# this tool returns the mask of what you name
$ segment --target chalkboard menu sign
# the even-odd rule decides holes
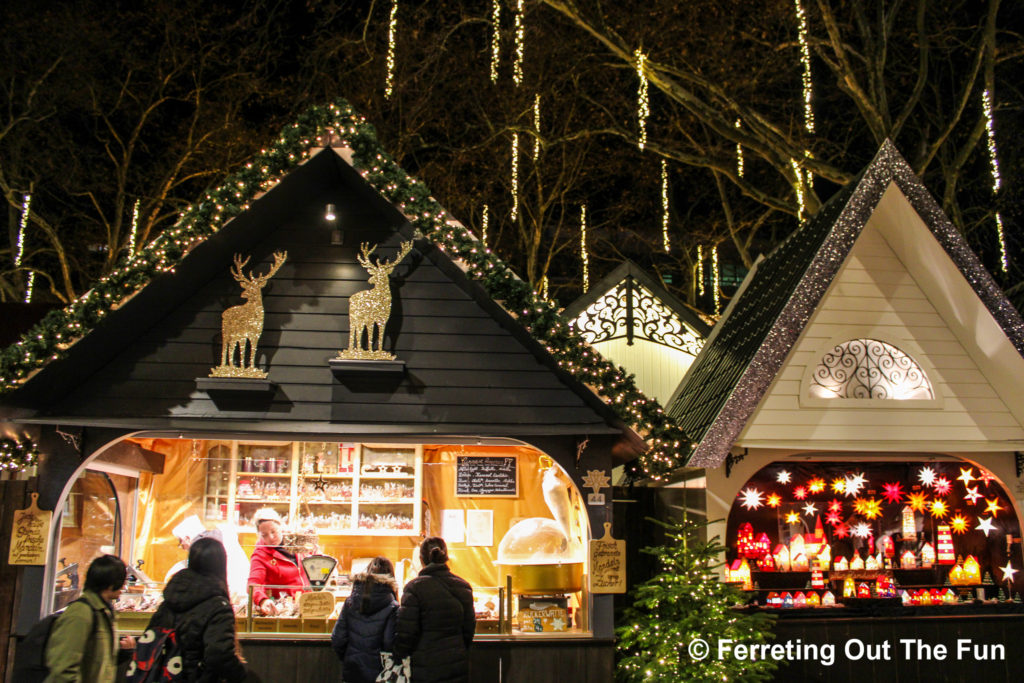
[[[456,496],[485,497],[518,497],[518,481],[517,458],[513,456],[457,456]]]

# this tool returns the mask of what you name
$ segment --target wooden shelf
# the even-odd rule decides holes
[[[386,500],[382,500],[360,499],[360,505],[408,505],[415,504],[416,500],[414,499]]]
[[[347,500],[334,501],[322,500],[318,500],[300,501],[298,505],[312,504],[325,505],[351,505],[353,501],[351,499]]]
[[[361,474],[360,479],[416,479],[414,474],[395,473],[393,474],[369,473],[367,474]]]
[[[303,479],[312,480],[316,480],[322,476],[325,479],[351,479],[355,477],[354,473],[325,474],[314,474],[300,473],[298,476]]]
[[[272,477],[277,478],[290,478],[292,473],[279,473],[257,472],[249,472],[239,471],[236,477],[241,478],[247,476]]]

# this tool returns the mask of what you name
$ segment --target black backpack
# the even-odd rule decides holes
[[[12,680],[22,683],[42,683],[50,673],[46,663],[46,650],[53,627],[56,621],[64,612],[66,607],[62,610],[46,616],[33,626],[18,646]],[[78,602],[86,602],[95,621],[95,611],[84,598],[79,598],[68,605]]]

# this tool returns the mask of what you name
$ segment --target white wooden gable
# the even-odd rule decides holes
[[[802,449],[888,451],[1000,451],[1024,449],[1024,360],[895,182],[889,185],[825,294],[735,444],[746,447],[798,447]],[[883,341],[910,356],[926,374],[932,388],[933,399],[823,398],[811,395],[814,373],[824,370],[823,358],[838,345],[857,338]]]

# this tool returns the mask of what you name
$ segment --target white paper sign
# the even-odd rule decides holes
[[[441,535],[447,543],[463,543],[465,539],[465,518],[464,511],[460,509],[444,509],[442,512],[442,520]]]
[[[482,510],[472,509],[466,511],[466,546],[492,546],[494,541],[493,536],[493,510]]]

